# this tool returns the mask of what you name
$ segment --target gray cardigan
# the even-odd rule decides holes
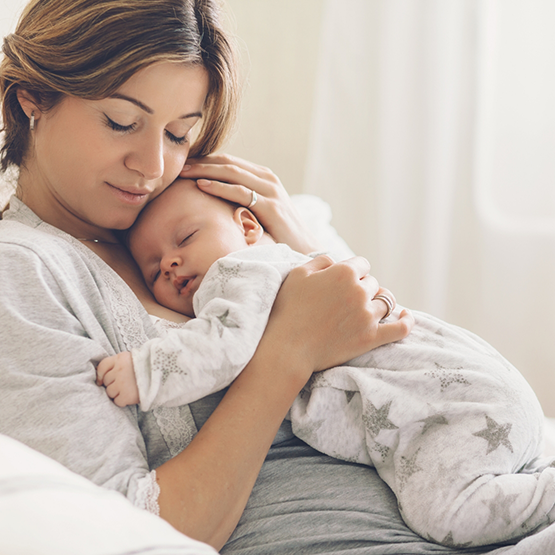
[[[0,432],[13,437],[54,459],[97,484],[121,492],[137,505],[157,512],[157,486],[151,470],[183,449],[196,431],[188,407],[141,413],[134,407],[119,410],[95,382],[95,366],[102,358],[140,345],[157,334],[147,313],[129,288],[117,274],[89,249],[67,234],[43,222],[14,196],[0,226]]]

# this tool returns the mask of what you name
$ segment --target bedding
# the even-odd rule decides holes
[[[0,554],[5,555],[207,555],[216,553],[212,548],[184,536],[163,520],[146,511],[136,508],[122,494],[95,485],[88,480],[70,471],[60,464],[17,441],[4,435],[0,435]]]

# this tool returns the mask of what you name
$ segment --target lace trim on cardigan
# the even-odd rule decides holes
[[[135,506],[145,510],[158,516],[160,516],[160,509],[158,501],[160,490],[156,477],[156,471],[154,469],[144,477],[138,480],[137,486],[137,490],[135,498]]]
[[[180,453],[192,440],[197,431],[193,417],[189,408],[187,405],[176,407],[157,407],[152,411],[172,457]]]
[[[132,291],[116,272],[92,251],[70,235],[52,226],[43,223],[45,230],[52,234],[65,239],[92,264],[106,285],[109,293],[108,301],[115,319],[124,344],[129,351],[133,348],[141,345],[149,339],[143,327],[139,304]],[[197,431],[193,417],[188,406],[171,408],[160,407],[155,414],[155,418],[165,442],[172,457],[182,451],[190,442]],[[160,489],[156,479],[155,471],[152,471],[139,481],[135,504],[155,514],[159,514],[158,499]]]
[[[97,268],[109,290],[110,294],[109,302],[123,341],[128,350],[138,347],[149,339],[144,330],[138,304],[135,296],[125,282],[107,265],[100,259],[100,263],[96,260],[97,256],[93,253],[94,257],[88,258],[96,264]],[[181,452],[190,442],[197,431],[192,415],[188,406],[179,407],[161,407],[153,412],[161,433],[172,457]],[[87,254],[92,251],[78,241],[71,238],[79,249],[85,249]],[[176,326],[159,324],[156,328],[160,334],[160,328]]]

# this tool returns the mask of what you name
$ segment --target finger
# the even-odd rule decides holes
[[[110,367],[106,362],[106,358],[97,365],[96,372],[96,384],[100,386],[103,385],[103,382],[105,374],[109,371]]]
[[[224,199],[249,208],[252,209],[260,202],[264,202],[264,197],[260,194],[254,192],[254,189],[250,189],[244,185],[223,183],[204,179],[198,179],[197,184],[198,188],[205,192]]]
[[[259,179],[256,173],[248,169],[232,163],[228,164],[200,163],[189,164],[181,171],[181,176],[191,178],[203,178],[217,180],[229,183],[244,183],[246,179],[254,182]]]
[[[187,165],[207,164],[222,165],[234,165],[259,176],[271,174],[273,173],[266,167],[229,154],[223,154],[212,154],[202,158],[189,158],[187,161]]]
[[[119,388],[116,384],[112,382],[109,386],[106,387],[106,391],[108,395],[111,399],[115,399],[120,393],[120,389]]]
[[[192,166],[187,170],[183,170],[180,174],[181,177],[201,180],[205,185],[209,185],[203,180],[217,182],[231,186],[239,187],[243,186],[247,189],[253,190],[262,195],[270,197],[277,197],[277,191],[282,191],[282,185],[278,187],[278,183],[271,179],[265,178],[238,166],[232,165],[197,164]]]
[[[339,263],[351,266],[354,270],[359,279],[363,279],[367,277],[370,277],[369,274],[371,267],[369,261],[365,258],[361,256],[356,256]]]
[[[106,387],[107,387],[114,383],[115,379],[116,379],[115,374],[116,373],[109,371],[112,370],[112,366],[104,375],[103,377],[102,384]]]
[[[383,314],[382,319],[386,318],[392,313],[396,306],[396,300],[394,295],[386,288],[380,287],[373,299],[374,304],[376,302],[382,303],[382,310],[385,306],[385,311]]]
[[[403,309],[398,320],[394,322],[389,322],[380,324],[377,331],[376,342],[376,346],[380,346],[386,344],[401,340],[408,336],[412,329],[415,322],[414,317],[410,311],[406,309]]]
[[[118,393],[113,399],[114,403],[119,407],[122,408],[128,405],[129,404],[126,399],[125,396],[120,393]]]
[[[334,265],[334,260],[329,256],[324,254],[318,256],[307,262],[303,264],[303,268],[307,270],[311,273],[323,270],[330,267]]]

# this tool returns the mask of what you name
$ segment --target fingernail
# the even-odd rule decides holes
[[[191,169],[191,165],[184,165],[182,169],[182,171],[187,171]]]
[[[200,179],[196,181],[199,186],[209,186],[211,183],[212,182],[206,179]]]

